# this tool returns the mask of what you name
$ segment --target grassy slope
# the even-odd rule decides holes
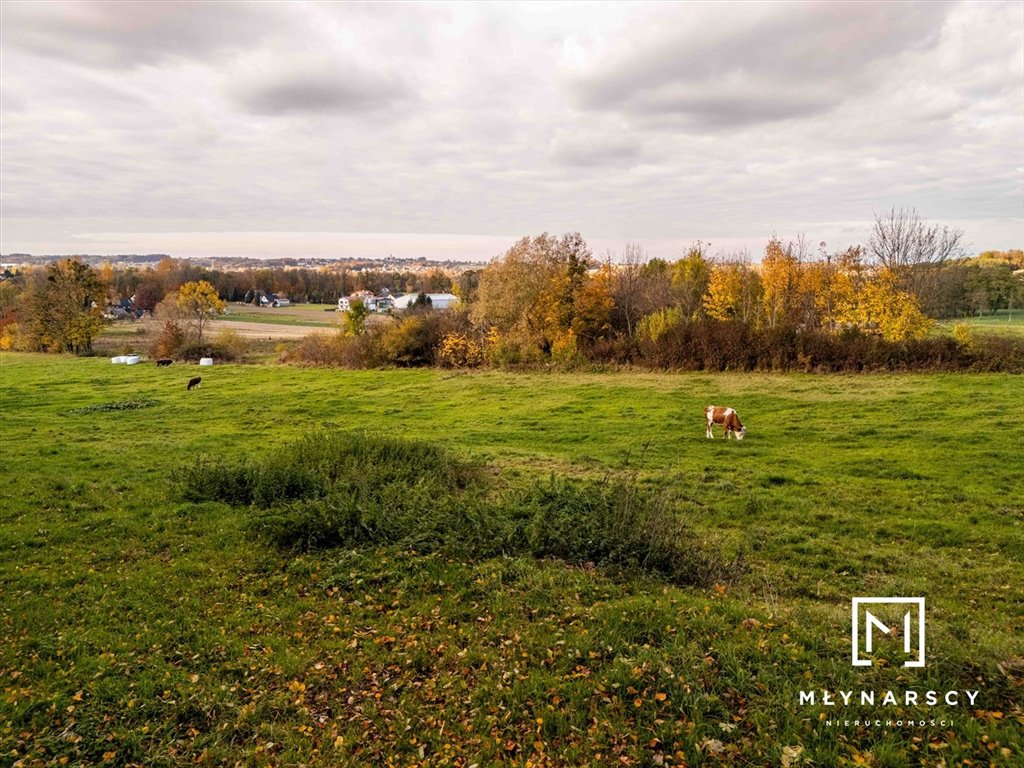
[[[187,394],[188,368],[119,367],[95,360],[5,354],[2,359],[3,496],[0,527],[0,761],[110,761],[169,765],[200,756],[209,761],[367,765],[392,756],[397,764],[588,764],[727,761],[740,754],[758,764],[779,764],[782,747],[800,745],[820,765],[864,759],[883,765],[957,763],[971,755],[1011,766],[1022,756],[1020,689],[996,666],[1024,654],[1024,439],[1019,376],[520,375],[393,371],[346,372],[230,365],[203,370],[204,388]],[[746,554],[751,568],[738,584],[716,590],[668,588],[655,579],[513,558],[466,564],[390,551],[289,556],[254,543],[244,534],[245,513],[218,504],[188,505],[169,498],[168,472],[200,452],[235,457],[259,454],[320,423],[437,438],[501,468],[506,481],[516,484],[548,472],[600,475],[629,461],[645,481],[677,496],[695,528]],[[914,730],[825,728],[817,710],[795,706],[798,688],[982,688],[981,715],[957,709],[953,727]],[[929,665],[922,671],[849,668],[849,597],[892,594],[927,596]],[[750,429],[743,444],[705,441],[700,410],[707,401],[735,405]],[[160,403],[146,410],[68,414],[73,407],[144,396]]]
[[[994,314],[985,314],[977,316],[939,321],[936,326],[936,332],[946,335],[951,334],[955,326],[960,323],[968,324],[977,333],[999,334],[1017,337],[1024,337],[1024,309],[1017,309],[1011,310],[999,310]]]

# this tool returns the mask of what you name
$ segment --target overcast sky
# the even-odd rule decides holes
[[[2,17],[2,220],[0,252],[65,253],[169,252],[181,256],[416,256],[491,259],[522,235],[579,230],[599,254],[639,241],[651,255],[672,257],[695,238],[725,250],[746,245],[757,258],[767,237],[804,235],[835,248],[866,240],[874,211],[913,205],[928,219],[962,227],[973,250],[1024,246],[1024,6],[1021,2],[542,4],[124,3],[2,3]]]

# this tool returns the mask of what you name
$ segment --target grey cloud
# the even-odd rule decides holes
[[[716,129],[758,124],[805,117],[826,111],[839,103],[839,97],[835,94],[808,88],[803,92],[784,92],[765,99],[765,92],[770,88],[752,78],[741,87],[718,86],[715,90],[697,86],[673,85],[657,89],[650,89],[636,95],[631,104],[631,114],[650,125],[678,126],[680,118],[683,126],[699,129]]]
[[[708,129],[746,125],[825,112],[848,97],[851,89],[862,90],[862,73],[871,62],[909,50],[918,50],[935,45],[949,6],[943,3],[827,3],[812,5],[782,5],[765,12],[758,7],[710,5],[711,14],[698,19],[690,6],[677,8],[633,36],[627,28],[625,38],[598,62],[566,77],[570,97],[583,110],[679,116],[690,127]]]
[[[266,115],[282,115],[298,113],[357,113],[381,109],[410,96],[410,89],[394,74],[373,72],[351,65],[324,62],[278,71],[268,76],[256,75],[235,86],[233,95],[237,102],[250,112]]]
[[[274,19],[281,15],[281,7],[275,3],[257,4],[226,2],[143,2],[5,2],[2,40],[5,50],[21,50],[41,57],[107,68],[122,68],[156,63],[173,56],[207,56],[217,51],[252,44],[276,30]]]
[[[610,134],[611,135],[588,134],[575,131],[560,131],[550,143],[550,155],[556,163],[567,166],[581,168],[600,168],[612,166],[630,166],[640,161],[643,156],[643,150],[639,142],[631,136]]]
[[[1020,245],[1005,233],[1021,226],[1024,98],[1024,5],[968,2],[949,9],[925,4],[616,4],[535,6],[305,3],[130,5],[18,6],[3,2],[3,240],[0,250],[25,250],[17,240],[71,242],[77,232],[278,231],[505,233],[576,230],[619,243],[650,238],[721,239],[802,231],[837,246],[834,222],[870,221],[871,209],[907,204],[940,221],[958,212],[1004,223],[969,236],[984,246]]]

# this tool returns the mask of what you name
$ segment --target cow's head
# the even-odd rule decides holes
[[[736,436],[738,440],[742,440],[744,438],[747,428],[744,426],[739,430],[735,432]]]

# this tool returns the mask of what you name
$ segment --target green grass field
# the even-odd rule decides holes
[[[261,365],[204,367],[202,389],[185,392],[195,367],[116,366],[101,360],[5,353],[0,358],[3,487],[0,534],[0,765],[69,764],[343,766],[867,765],[888,766],[1021,765],[1024,750],[1024,380],[1010,375],[514,374],[410,370],[342,371]],[[497,483],[513,488],[555,476],[596,478],[634,472],[642,486],[671,500],[696,536],[728,558],[741,554],[747,567],[734,582],[705,587],[674,587],[653,574],[516,557],[467,560],[388,547],[299,554],[280,551],[249,534],[247,508],[178,500],[169,475],[202,454],[234,460],[262,457],[320,425],[435,440],[494,468]],[[852,596],[926,596],[927,666],[910,670],[893,661],[859,669],[849,665]],[[801,707],[799,690],[980,690],[975,706]],[[705,440],[701,409],[711,401],[736,407],[749,429],[746,441]],[[135,410],[87,409],[128,400],[155,401]],[[913,717],[926,725],[885,725]]]
[[[987,314],[956,319],[950,319],[939,321],[936,326],[937,333],[950,334],[958,323],[968,324],[974,332],[1007,335],[1024,337],[1024,309],[1005,310],[997,310],[994,314]]]
[[[255,322],[271,324],[309,326],[315,328],[337,324],[339,316],[334,305],[318,304],[297,304],[284,307],[270,308],[233,304],[229,304],[225,314],[216,319],[216,323],[245,322]]]

